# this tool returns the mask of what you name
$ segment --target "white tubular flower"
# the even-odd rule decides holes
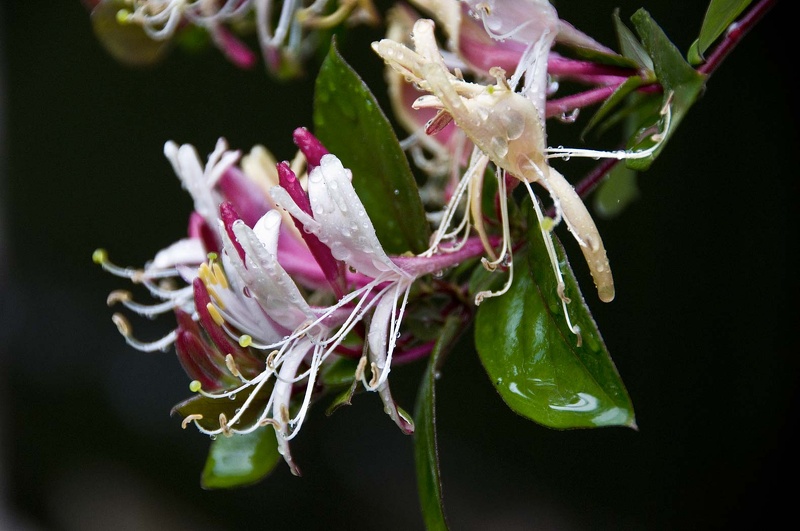
[[[370,322],[368,339],[372,376],[369,381],[363,373],[359,375],[367,390],[378,391],[391,418],[406,432],[413,431],[413,425],[398,409],[391,397],[387,379],[390,371],[392,358],[410,288],[418,274],[405,270],[394,263],[384,251],[378,240],[373,226],[351,183],[351,172],[343,166],[337,157],[331,154],[321,156],[320,164],[312,170],[308,178],[308,194],[313,216],[302,210],[284,187],[276,186],[271,191],[274,201],[303,224],[305,230],[313,234],[332,251],[333,257],[344,262],[357,272],[373,279],[365,285],[349,294],[339,302],[338,306],[358,300],[349,320],[354,322],[345,326],[348,330],[368,311],[375,308]]]
[[[130,292],[121,290],[113,291],[108,298],[108,305],[119,303],[135,313],[150,318],[169,312],[178,310],[191,314],[195,314],[192,283],[198,276],[198,269],[206,260],[209,251],[208,242],[203,241],[197,225],[205,223],[209,227],[215,227],[218,219],[217,206],[224,198],[217,185],[222,177],[238,160],[240,153],[228,150],[224,139],[219,139],[214,152],[210,155],[206,164],[202,165],[196,150],[190,145],[179,146],[172,141],[165,143],[164,152],[185,189],[191,194],[195,207],[189,237],[179,240],[158,252],[153,259],[141,269],[119,267],[110,262],[104,250],[97,250],[93,257],[94,261],[113,274],[143,285],[158,302],[154,304],[144,304],[133,301]],[[169,349],[177,336],[177,328],[158,340],[149,342],[141,341],[134,337],[131,325],[122,314],[116,313],[112,318],[129,345],[146,352]]]
[[[268,356],[262,372],[250,380],[240,375],[241,386],[219,392],[199,392],[210,398],[224,398],[244,393],[249,396],[234,417],[224,420],[217,429],[208,429],[195,420],[198,430],[210,435],[250,432],[262,426],[271,425],[275,428],[280,452],[294,474],[300,474],[292,459],[288,442],[300,429],[307,413],[319,366],[338,344],[341,338],[330,340],[332,325],[338,325],[336,312],[315,310],[308,305],[292,279],[278,262],[277,253],[281,215],[275,210],[268,211],[252,229],[223,205],[222,218],[218,223],[223,243],[222,255],[228,281],[223,290],[212,295],[214,310],[222,325],[242,346],[264,351]],[[269,399],[255,422],[245,425],[240,422],[242,418],[274,375],[274,382]],[[292,386],[305,379],[306,390],[301,404],[295,416],[289,415]],[[297,373],[304,362],[308,365],[307,370]],[[214,288],[206,283],[210,293]]]
[[[478,149],[463,177],[472,181],[469,186],[461,184],[446,210],[445,218],[451,217],[466,190],[476,228],[481,233],[475,212],[480,213],[479,196],[474,190],[480,190],[486,163],[489,159],[501,170],[497,172],[501,213],[505,213],[504,173],[512,174],[526,186],[540,220],[554,270],[570,328],[578,335],[579,330],[569,322],[562,277],[552,244],[550,230],[562,218],[581,247],[601,300],[607,303],[614,298],[614,284],[602,239],[590,214],[573,187],[547,160],[553,157],[568,158],[572,156],[606,157],[620,159],[648,157],[658,146],[664,134],[653,137],[658,141],[651,149],[637,152],[607,152],[547,147],[544,123],[547,57],[558,27],[558,19],[548,2],[533,0],[512,0],[508,2],[482,2],[475,5],[496,38],[525,37],[529,45],[510,85],[502,68],[491,69],[497,83],[488,86],[468,82],[448,69],[435,41],[433,20],[419,19],[413,29],[414,51],[399,43],[386,39],[373,43],[373,48],[385,62],[423,90],[432,93],[417,99],[413,107],[438,109],[437,117],[429,122],[428,133],[434,133],[452,119]],[[530,183],[539,183],[552,197],[557,214],[557,220],[544,220]],[[510,261],[510,245],[507,219],[503,219],[503,251],[498,258],[484,262],[489,269]],[[512,269],[505,287],[499,291],[479,293],[475,302],[479,304],[484,297],[500,295],[506,292],[511,283]],[[520,14],[527,7],[544,16],[543,21],[531,22]],[[520,94],[512,87],[524,73],[525,85]],[[669,107],[664,110],[664,128],[669,129]],[[439,229],[440,234],[447,234],[447,226]],[[492,249],[487,247],[487,253],[494,258]],[[436,252],[437,240],[430,252]]]
[[[143,284],[162,302],[151,307],[134,303],[127,292],[112,292],[108,302],[119,302],[146,317],[173,310],[178,322],[177,328],[160,340],[148,343],[133,340],[129,323],[118,313],[113,319],[129,344],[143,351],[165,350],[174,343],[179,361],[192,380],[189,389],[212,401],[239,397],[236,407],[216,418],[204,418],[195,401],[184,401],[178,410],[184,417],[183,426],[194,423],[198,430],[210,436],[249,433],[270,425],[275,429],[279,451],[294,474],[300,475],[288,445],[301,429],[316,391],[325,388],[318,381],[319,370],[331,355],[358,356],[352,347],[341,344],[362,321],[367,327],[363,353],[353,377],[367,389],[378,393],[390,418],[407,434],[414,431],[413,421],[393,402],[388,379],[410,290],[415,279],[455,265],[482,252],[482,244],[474,239],[457,250],[437,256],[389,257],[380,244],[373,225],[351,182],[351,172],[304,128],[295,131],[295,140],[311,168],[305,191],[285,161],[277,165],[281,185],[270,188],[271,204],[235,165],[238,157],[222,140],[204,165],[192,146],[167,143],[164,151],[195,203],[188,237],[159,252],[143,271],[111,265],[102,249],[95,252],[94,260],[113,273]],[[296,268],[298,261],[317,261],[319,279],[329,280],[323,287],[303,283],[309,267]],[[313,243],[313,253],[281,226],[285,215],[301,225],[304,241]],[[329,307],[311,306],[296,282],[327,300],[338,300]],[[155,281],[181,276],[186,286],[172,289]]]
[[[219,205],[224,199],[216,187],[221,177],[226,171],[237,163],[241,155],[239,151],[229,151],[225,139],[219,138],[214,150],[208,157],[206,164],[202,165],[197,151],[194,146],[187,144],[179,145],[171,141],[167,142],[164,147],[164,153],[171,164],[176,174],[180,178],[182,185],[190,194],[194,201],[195,211],[201,215],[209,227],[215,227],[217,222]]]
[[[171,39],[184,24],[192,24],[206,30],[218,48],[235,64],[243,68],[251,68],[255,63],[256,57],[245,44],[241,42],[229,28],[237,24],[248,24],[253,19],[263,58],[271,72],[280,74],[287,70],[294,72],[300,71],[299,61],[310,54],[315,48],[314,43],[309,41],[310,33],[316,29],[333,27],[344,22],[374,24],[381,19],[371,0],[339,0],[335,10],[329,13],[330,3],[326,0],[284,0],[280,2],[272,0],[127,0],[131,8],[118,10],[117,17],[119,23],[140,25],[152,40],[163,41]]]

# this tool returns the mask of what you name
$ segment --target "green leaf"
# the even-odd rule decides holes
[[[203,428],[214,431],[220,427],[219,418],[222,413],[229,420],[233,418],[237,410],[243,406],[248,397],[248,393],[243,392],[232,398],[212,398],[198,394],[191,397],[174,406],[170,414],[178,414],[185,418],[190,415],[203,415],[197,422]],[[271,386],[268,385],[252,400],[237,426],[242,427],[249,426],[256,421],[266,405],[271,392]]]
[[[99,42],[114,59],[125,65],[139,67],[155,64],[165,56],[171,44],[169,40],[158,41],[151,38],[147,35],[141,25],[133,23],[120,23],[118,16],[121,10],[130,10],[130,3],[123,0],[104,0],[96,5],[91,11],[91,21],[94,32]]]
[[[688,56],[692,64],[699,64],[704,62],[703,54],[744,10],[750,4],[752,0],[711,0],[704,19],[698,39],[692,44]]]
[[[448,527],[444,511],[435,427],[435,387],[436,375],[444,352],[452,346],[459,333],[463,328],[463,320],[458,316],[451,314],[447,318],[437,342],[431,354],[428,366],[419,388],[415,411],[415,456],[418,490],[424,522],[428,531],[448,530]]]
[[[617,164],[609,173],[607,177],[594,195],[594,206],[599,216],[607,219],[615,217],[621,213],[625,208],[639,197],[639,190],[637,184],[637,172],[626,167],[625,165]]]
[[[390,123],[367,86],[358,75],[345,61],[338,52],[334,40],[317,76],[315,90],[314,113],[315,134],[330,151],[336,155],[353,174],[353,184],[374,225],[379,240],[389,254],[401,254],[407,251],[419,253],[427,249],[430,233],[416,183],[408,162]]]
[[[599,123],[609,115],[612,110],[623,102],[627,96],[644,84],[644,80],[638,76],[630,77],[615,90],[610,97],[606,99],[591,118],[580,135],[583,137]]]
[[[331,416],[336,410],[343,406],[348,406],[352,404],[352,399],[357,390],[358,380],[352,379],[350,386],[334,398],[326,409],[325,415]]]
[[[325,365],[320,372],[320,383],[327,386],[339,387],[349,385],[354,381],[359,359],[354,359],[342,357],[337,357],[330,363]]]
[[[639,9],[631,18],[638,34],[653,63],[656,76],[664,91],[663,103],[666,105],[669,100],[671,115],[671,125],[658,149],[650,157],[639,159],[628,159],[626,164],[630,169],[643,170],[648,168],[665,146],[669,138],[675,131],[688,110],[696,100],[705,83],[706,76],[693,69],[683,58],[679,51],[644,9]],[[655,142],[651,137],[651,133],[662,124],[662,117],[656,113],[643,123],[640,130],[647,135],[638,135],[634,138],[645,136],[645,139],[629,146],[634,150],[642,150],[653,146]]]
[[[613,19],[621,52],[623,56],[634,62],[641,70],[648,71],[653,71],[653,63],[646,51],[633,33],[622,22],[619,16],[619,10],[614,10]]]
[[[517,413],[547,427],[563,429],[608,426],[635,426],[634,411],[628,395],[581,293],[560,243],[554,238],[565,285],[565,294],[573,301],[567,306],[572,322],[580,327],[580,339],[569,330],[557,292],[557,283],[538,224],[533,220],[530,227],[526,250],[520,250],[514,258],[514,279],[508,293],[485,300],[478,309],[475,332],[476,346],[481,360],[492,382],[507,405]]]
[[[206,489],[219,489],[245,486],[258,482],[271,472],[280,459],[275,432],[271,426],[267,426],[246,434],[234,434],[229,437],[219,436],[212,442],[208,457],[201,478],[201,486]]]

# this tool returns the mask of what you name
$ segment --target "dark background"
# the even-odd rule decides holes
[[[272,82],[261,68],[240,72],[214,50],[194,56],[177,51],[154,69],[136,70],[115,63],[94,39],[87,12],[77,0],[54,2],[11,0],[0,7],[2,127],[0,187],[0,529],[421,529],[411,443],[383,414],[377,396],[363,395],[328,419],[318,407],[292,446],[305,476],[295,479],[282,464],[262,484],[234,491],[203,491],[198,483],[209,441],[169,416],[171,406],[188,395],[188,382],[172,353],[144,354],[127,347],[111,322],[105,298],[110,290],[126,286],[91,263],[92,250],[105,246],[116,263],[139,266],[183,233],[192,204],[162,153],[165,140],[194,144],[204,157],[220,135],[241,150],[261,142],[281,158],[292,157],[291,130],[311,123],[312,84]],[[437,384],[439,440],[446,507],[453,530],[639,530],[769,528],[782,517],[792,518],[797,464],[797,350],[796,279],[788,259],[797,253],[795,214],[798,150],[795,93],[790,93],[789,72],[797,66],[783,47],[784,2],[723,63],[657,163],[640,177],[641,198],[620,217],[600,223],[618,283],[617,300],[605,306],[584,291],[635,406],[639,430],[613,429],[559,432],[540,427],[510,412],[493,389],[468,341],[463,341],[449,359]],[[699,30],[705,2],[627,1],[558,2],[559,14],[605,43],[612,44],[611,10],[618,6],[624,21],[642,5],[683,51]],[[382,33],[361,27],[342,43],[341,51],[379,94],[382,64],[365,46]],[[393,388],[402,405],[411,408],[421,366],[394,370]],[[151,324],[136,322],[137,336],[154,339],[172,324],[167,317]],[[567,127],[552,126],[552,145]]]

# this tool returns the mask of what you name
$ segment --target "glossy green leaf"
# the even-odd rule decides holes
[[[280,460],[275,431],[270,425],[246,434],[234,434],[229,437],[219,436],[212,442],[208,457],[201,478],[201,484],[204,489],[219,489],[245,486],[258,482],[271,472]]]
[[[527,249],[518,251],[514,259],[514,279],[508,293],[485,300],[478,309],[475,331],[476,346],[481,360],[492,382],[507,405],[517,413],[542,425],[554,428],[582,428],[606,426],[635,426],[634,411],[628,395],[581,293],[560,243],[555,240],[558,255],[566,286],[565,293],[572,301],[568,306],[572,322],[580,327],[580,338],[569,330],[557,292],[557,284],[538,225],[533,219],[528,237]]]
[[[631,18],[644,47],[652,60],[657,78],[664,90],[663,101],[665,106],[669,100],[671,115],[671,125],[668,131],[664,132],[664,140],[656,151],[650,157],[638,159],[628,159],[626,164],[632,169],[641,170],[647,169],[663,149],[689,109],[696,100],[705,83],[706,76],[693,69],[683,58],[679,51],[645,10],[640,8]],[[632,142],[628,147],[633,150],[642,150],[653,146],[655,142],[652,138],[652,133],[660,129],[664,119],[657,113],[641,124],[640,132],[644,134],[636,134],[633,139],[644,138],[644,140]]]
[[[702,24],[700,33],[698,38],[692,45],[688,55],[689,59],[692,64],[701,64],[704,60],[703,55],[706,51],[738,16],[745,10],[752,0],[711,0]]]
[[[378,238],[389,254],[400,254],[407,251],[419,253],[427,249],[430,232],[416,183],[408,162],[390,123],[367,86],[358,75],[345,61],[338,52],[334,41],[321,67],[315,86],[314,115],[315,134],[330,151],[336,155],[353,174],[353,184],[375,227]]]
[[[427,369],[421,383],[416,402],[415,415],[415,457],[418,491],[424,522],[428,531],[448,530],[448,526],[444,511],[435,426],[435,386],[436,376],[444,352],[450,348],[463,327],[462,318],[450,314],[443,327],[438,340],[431,354]]]
[[[130,10],[130,3],[123,0],[103,0],[92,9],[91,16],[92,27],[98,40],[110,55],[123,64],[140,67],[155,64],[164,57],[170,46],[170,41],[158,41],[149,37],[140,25],[131,23],[120,23],[118,16],[121,10]]]

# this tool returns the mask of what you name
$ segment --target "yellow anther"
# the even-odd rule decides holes
[[[180,426],[184,429],[193,421],[195,421],[203,419],[203,415],[201,414],[191,414],[187,416],[186,416],[182,422]]]
[[[201,382],[197,380],[192,380],[194,381],[190,382],[189,387],[190,391],[195,393],[201,390],[202,386]]]
[[[120,334],[128,338],[131,334],[132,329],[128,321],[123,315],[119,313],[112,314],[112,321],[116,326]]]
[[[217,309],[213,304],[209,302],[206,306],[206,308],[215,323],[220,326],[223,326],[225,322],[221,315]]]
[[[359,361],[354,376],[356,380],[361,380],[363,376],[367,361],[367,356],[362,356]]]
[[[234,376],[238,378],[241,374],[233,357],[232,354],[227,354],[225,358],[226,365],[228,369],[232,374]]]
[[[207,285],[206,286],[207,290],[210,296],[216,304],[221,310],[225,310],[226,306],[220,297],[216,292],[216,291]]]
[[[116,20],[118,24],[123,25],[128,23],[131,16],[131,13],[126,9],[119,9],[116,14]]]
[[[227,437],[232,436],[232,432],[227,422],[227,418],[224,413],[220,413],[219,418],[219,423],[223,433]]]
[[[213,263],[212,267],[214,275],[215,280],[221,285],[223,289],[228,289],[229,285],[225,274],[221,266],[217,263]]]
[[[546,216],[542,218],[541,225],[541,229],[546,232],[551,232],[553,229],[555,225],[553,218],[549,217],[550,216]]]
[[[208,264],[204,262],[200,266],[198,270],[198,275],[201,279],[207,286],[210,284],[216,284],[216,280]]]
[[[487,259],[484,257],[481,258],[481,263],[484,268],[485,269],[490,272],[496,271],[497,265],[495,262],[491,262]]]
[[[244,348],[245,348],[249,347],[252,343],[252,338],[250,335],[244,334],[239,337],[239,345]]]
[[[124,290],[116,290],[108,294],[107,300],[107,305],[111,306],[119,302],[131,301],[133,295],[129,292]]]
[[[274,350],[267,356],[266,361],[266,365],[270,370],[274,370],[276,368],[274,363],[277,356],[278,356],[278,350]]]
[[[259,421],[259,426],[264,426],[271,425],[277,429],[281,428],[280,427],[280,425],[275,419],[269,418],[264,418]]]
[[[373,387],[374,388],[376,386],[379,379],[380,374],[378,370],[378,368],[375,362],[372,362],[370,366],[371,367],[372,377],[369,383],[369,387]]]
[[[94,263],[101,265],[106,262],[108,258],[106,250],[101,248],[95,250],[92,255],[92,259]]]

